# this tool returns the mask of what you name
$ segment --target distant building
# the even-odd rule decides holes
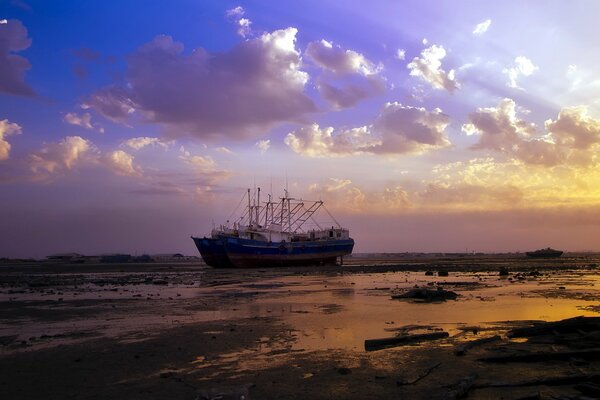
[[[167,254],[156,254],[151,256],[152,260],[156,261],[157,262],[163,262],[182,261],[186,258],[183,254],[179,253],[169,253]]]

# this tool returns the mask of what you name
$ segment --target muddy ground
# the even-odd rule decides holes
[[[0,266],[0,385],[3,399],[279,399],[362,399],[366,398],[451,399],[595,398],[593,392],[600,366],[595,330],[580,326],[571,331],[553,330],[544,337],[514,337],[511,333],[516,328],[583,315],[590,317],[599,316],[598,266],[600,256],[580,255],[551,260],[531,260],[516,256],[404,258],[354,258],[337,267],[237,270],[216,270],[193,264],[87,265],[29,264]],[[369,351],[364,349],[364,339],[427,334],[447,331],[447,337]],[[394,300],[390,297],[416,286],[433,290],[443,289],[457,294],[458,298],[446,301]],[[533,353],[546,354],[541,361],[488,361],[494,357]],[[461,344],[497,336],[494,340],[478,344],[460,356],[455,353]],[[500,268],[506,268],[509,275],[499,276]]]

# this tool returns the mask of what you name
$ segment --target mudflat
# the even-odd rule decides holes
[[[343,266],[270,269],[218,270],[195,264],[7,264],[0,266],[0,384],[3,399],[96,399],[117,398],[140,399],[324,399],[405,398],[409,399],[572,398],[594,397],[600,378],[600,297],[599,256],[587,254],[535,260],[518,255],[484,256],[401,256],[385,255],[348,258]]]

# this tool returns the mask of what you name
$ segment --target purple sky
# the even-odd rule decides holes
[[[126,0],[121,2],[16,0],[0,2],[0,257],[39,257],[58,252],[196,253],[189,235],[204,235],[227,219],[248,187],[259,186],[279,197],[288,181],[291,196],[322,200],[356,240],[356,252],[521,251],[550,246],[571,251],[600,250],[600,100],[598,3],[594,1],[563,2],[391,1],[349,2],[321,1],[289,2],[176,1],[172,4]]]

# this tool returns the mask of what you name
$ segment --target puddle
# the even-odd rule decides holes
[[[364,339],[394,336],[396,328],[408,325],[428,326],[423,331],[442,328],[452,336],[461,333],[464,326],[480,326],[498,321],[523,320],[555,320],[581,315],[597,315],[600,277],[588,271],[562,271],[530,275],[523,273],[500,278],[497,273],[451,272],[449,276],[428,276],[423,272],[398,272],[355,274],[339,273],[328,275],[290,275],[246,281],[242,279],[222,279],[200,285],[198,277],[192,274],[160,274],[158,284],[148,284],[146,275],[123,277],[119,275],[77,275],[72,278],[75,283],[35,288],[4,287],[0,292],[0,302],[15,313],[15,317],[0,320],[0,337],[16,336],[33,348],[83,339],[91,332],[96,336],[116,337],[123,341],[138,341],[169,328],[192,323],[264,317],[276,318],[292,328],[293,338],[287,347],[270,348],[267,358],[278,356],[274,351],[309,351],[333,349],[364,351]],[[391,299],[391,294],[417,286],[435,289],[438,285],[459,295],[457,300],[438,303],[417,303],[412,301]],[[59,316],[56,320],[47,320],[52,312]],[[52,340],[38,340],[43,334]],[[43,283],[43,274],[35,279]]]

